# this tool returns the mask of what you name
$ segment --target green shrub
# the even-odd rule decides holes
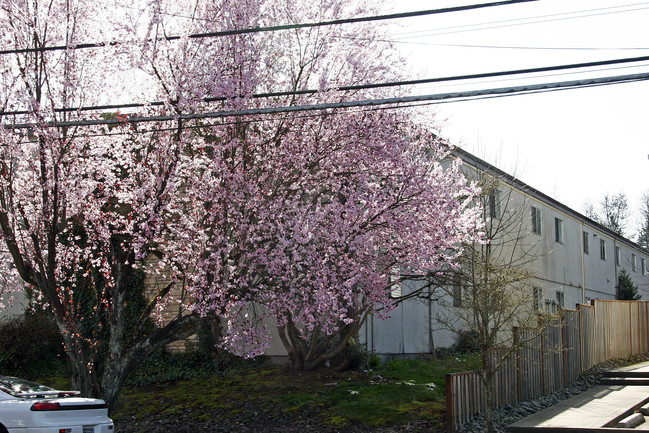
[[[462,331],[460,334],[460,340],[457,346],[456,350],[460,353],[471,353],[480,352],[481,349],[479,336],[477,332],[469,330],[470,331]]]
[[[368,368],[373,370],[378,368],[382,365],[382,361],[380,357],[376,354],[372,354],[369,359],[368,364]]]
[[[220,375],[233,370],[250,366],[261,365],[267,362],[268,358],[263,356],[250,360],[244,360],[233,355],[209,353],[202,350],[197,350],[175,353],[170,353],[164,350],[160,349],[137,365],[127,378],[126,384],[130,386],[139,386],[172,382],[190,379],[209,377]]]
[[[349,370],[356,371],[368,369],[368,365],[370,357],[370,355],[366,348],[366,346],[361,344],[351,344],[346,347],[344,355],[347,360],[346,369]]]
[[[7,318],[0,322],[0,374],[15,376],[30,379],[34,379],[47,376],[65,376],[69,374],[66,364],[66,359],[61,338],[54,320],[44,312],[35,312],[15,317]]]
[[[170,353],[161,349],[143,360],[128,376],[126,383],[132,386],[139,386],[157,383],[162,383],[185,379],[191,379],[211,375],[223,369],[224,365],[216,358],[199,351],[191,351],[180,353]]]

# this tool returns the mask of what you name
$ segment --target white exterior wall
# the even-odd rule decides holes
[[[16,292],[6,295],[2,296],[2,305],[6,305],[8,300],[12,297],[13,299],[8,309],[1,312],[1,318],[9,318],[24,315],[29,303],[25,294],[25,292]]]
[[[470,170],[475,170],[471,164],[477,162],[482,170],[492,173],[501,180],[503,193],[511,189],[512,194],[507,197],[514,208],[520,210],[523,233],[523,249],[536,252],[536,257],[526,265],[536,275],[530,282],[530,291],[535,287],[542,289],[542,308],[557,308],[557,292],[563,293],[563,308],[574,309],[578,303],[588,303],[593,299],[615,299],[617,278],[621,270],[625,269],[639,288],[643,300],[649,300],[649,252],[640,249],[638,245],[606,229],[593,221],[478,159],[461,151],[466,167]],[[447,347],[457,342],[457,336],[435,324],[430,318],[428,307],[424,302],[408,300],[391,312],[390,318],[382,321],[376,318],[361,331],[361,341],[366,343],[369,351],[381,354],[411,354],[428,352],[431,347]],[[541,235],[531,233],[532,217],[531,206],[541,209]],[[555,217],[562,221],[562,242],[557,242],[555,235]],[[588,232],[589,244],[589,253],[584,253],[582,232]],[[600,242],[605,240],[606,260],[600,259]],[[620,248],[620,264],[615,263],[615,247]],[[632,270],[632,254],[636,255],[636,269]],[[428,345],[415,345],[415,341],[427,341]],[[643,258],[646,265],[643,275],[641,262]],[[439,303],[433,302],[432,308],[441,308]],[[429,330],[433,329],[432,344]]]
[[[382,319],[375,314],[369,316],[359,332],[359,339],[367,348],[368,352],[391,356],[426,353],[431,353],[436,347],[448,347],[457,343],[457,336],[434,322],[434,309],[439,308],[438,294],[434,292],[429,301],[428,296],[428,290],[424,289],[420,297],[411,298],[404,301],[396,308],[388,313],[388,318]],[[402,286],[402,294],[407,295],[422,287],[423,282],[405,282]]]

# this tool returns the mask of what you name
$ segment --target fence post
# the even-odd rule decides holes
[[[649,349],[649,308],[646,308],[649,306],[649,302],[643,301],[644,305],[645,315],[644,313],[645,321],[645,327],[646,325],[645,332],[645,340],[646,338],[645,344],[646,344],[645,348]]]
[[[540,355],[541,361],[541,369],[542,389],[543,395],[547,394],[546,374],[545,361],[545,338],[546,330],[543,330],[540,336],[541,348],[540,352],[541,356]]]
[[[629,351],[632,355],[634,354],[633,343],[634,338],[633,337],[633,333],[634,331],[633,326],[633,322],[632,317],[633,315],[631,311],[632,309],[632,302],[629,302],[628,305],[629,329]]]
[[[584,366],[585,362],[584,361],[584,350],[582,342],[582,337],[583,339],[582,332],[582,304],[577,304],[577,309],[578,313],[577,318],[579,344],[580,362],[580,373],[585,372]]]
[[[561,333],[561,354],[563,381],[563,387],[567,386],[568,380],[567,374],[566,359],[566,346],[567,348],[566,339],[566,324],[565,311],[560,313]]]
[[[522,395],[521,384],[522,381],[521,376],[521,353],[522,347],[520,343],[519,327],[513,327],[513,335],[515,347],[519,347],[518,348],[515,353],[516,361],[516,388],[517,402],[520,402],[522,400],[521,395]]]
[[[455,431],[455,421],[454,414],[455,410],[454,403],[454,393],[452,375],[447,373],[445,378],[446,382],[446,404],[447,432],[451,433]]]

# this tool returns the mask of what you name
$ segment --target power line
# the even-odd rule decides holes
[[[353,18],[340,19],[325,21],[250,28],[193,34],[186,36],[187,38],[192,39],[227,36],[275,31],[317,27],[355,23],[397,19],[463,11],[506,5],[536,1],[539,0],[505,0],[496,2],[460,6],[437,9],[408,12]],[[122,45],[127,42],[109,41],[111,42],[98,42],[84,43],[73,45],[64,45],[4,50],[0,50],[0,55],[7,54],[13,54],[58,51],[73,49],[78,49],[97,48]],[[174,35],[176,36],[167,36],[159,39],[169,41],[180,40],[185,36]]]
[[[591,73],[591,74],[595,72],[599,73],[624,70],[633,69],[638,69],[638,65],[628,65],[624,66],[616,66],[604,68],[600,68],[583,72],[575,71],[556,72],[552,73],[534,75],[533,78],[537,80],[542,79],[548,79],[552,77],[562,77],[568,75]],[[499,83],[516,81],[521,82],[521,80],[530,79],[532,78],[510,77],[508,78],[497,78],[486,80],[480,80],[479,83],[483,86],[489,83]],[[437,89],[448,87],[452,87],[454,84],[442,84],[434,86]]]
[[[551,47],[531,46],[514,46],[492,45],[466,44],[433,43],[427,42],[416,42],[410,41],[388,40],[384,40],[384,42],[390,42],[398,44],[408,44],[417,45],[436,46],[460,48],[502,49],[517,50],[536,50],[559,51],[644,51],[649,50],[649,46],[641,47],[561,47],[555,46]]]
[[[546,47],[524,46],[500,46],[488,45],[454,44],[420,42],[399,40],[399,36],[407,39],[423,37],[429,36],[427,34],[417,36],[417,33],[425,33],[432,30],[420,30],[422,31],[407,32],[394,34],[392,39],[376,38],[371,39],[355,37],[333,37],[336,38],[387,42],[397,44],[456,47],[465,48],[482,48],[526,50],[547,50],[582,51],[608,51],[641,50],[648,50],[649,47]],[[583,12],[601,11],[648,4],[649,2],[638,3],[577,11],[533,17],[499,21],[456,27],[447,27],[442,29],[447,29],[460,28],[470,26],[478,26],[486,24],[501,23],[547,17],[566,15],[572,15]],[[166,12],[160,12],[160,14],[191,20],[198,20],[210,22],[215,22],[210,18],[204,18]],[[134,9],[143,13],[145,9],[121,3],[114,3],[120,7]],[[618,11],[612,11],[611,13],[629,12],[639,10],[649,9],[649,7],[641,7],[643,8],[629,9]],[[586,13],[586,15],[578,15],[570,18],[579,18],[593,16]],[[546,22],[555,20],[532,21],[531,23],[537,23]]]
[[[421,101],[406,104],[383,106],[369,107],[359,107],[358,109],[345,111],[344,113],[355,113],[373,111],[379,111],[409,108],[417,108],[426,106],[494,99],[520,95],[529,95],[570,90],[574,88],[587,88],[628,83],[646,80],[644,79],[615,82],[606,82],[587,84],[573,87],[545,88],[529,91],[510,94],[505,93],[477,96],[463,96],[456,99]],[[177,131],[178,126],[163,128],[133,129],[110,132],[105,132],[86,134],[82,134],[85,138],[151,133]],[[216,124],[212,123],[193,125],[184,125],[182,129],[199,129],[209,127],[214,127],[232,125],[242,123],[257,123],[269,120],[270,119],[252,119],[238,119],[235,121],[227,121]],[[272,120],[292,120],[304,118],[311,118],[343,114],[343,112],[330,112],[325,114],[319,113],[301,114],[289,116],[273,117]]]
[[[606,15],[630,12],[647,9],[649,7],[637,7],[632,9],[616,10],[609,10],[635,6],[645,5],[649,2],[643,2],[631,4],[600,8],[558,13],[531,17],[517,18],[456,26],[444,27],[426,30],[421,30],[401,33],[394,35],[406,39],[451,34],[474,31],[485,30],[516,26],[560,21]]]
[[[510,95],[528,93],[546,90],[577,88],[609,84],[615,84],[649,80],[649,73],[622,75],[589,79],[497,88],[468,91],[401,97],[383,98],[355,101],[348,101],[332,103],[277,107],[189,114],[133,117],[120,119],[100,119],[44,123],[49,127],[67,127],[134,124],[148,122],[157,122],[235,117],[257,115],[314,111],[320,111],[358,107],[373,107],[431,101],[440,101],[494,95]],[[8,129],[23,129],[34,128],[35,124],[23,123],[3,126]]]
[[[349,91],[417,85],[454,81],[497,77],[576,69],[649,61],[649,56],[640,56],[580,63],[559,65],[522,69],[441,77],[366,84],[342,86],[330,90],[336,91]],[[155,101],[148,103],[134,103],[88,106],[73,108],[55,108],[53,112],[68,112],[114,110],[133,108],[141,108],[149,106],[163,106],[167,102]],[[306,89],[302,90],[253,94],[252,98],[267,98],[287,96],[314,95],[321,91],[313,89]],[[232,97],[209,97],[203,98],[202,102],[220,102],[236,98]],[[18,111],[0,111],[1,116],[24,115],[31,113],[25,110]]]
[[[516,96],[520,94],[528,95],[571,90],[571,88],[547,88],[516,94],[501,94],[487,95],[476,97],[464,97],[456,99],[415,102],[408,104],[373,107],[368,108],[364,107],[354,110],[347,111],[344,113],[353,113],[391,110],[407,108],[419,108],[434,105],[496,99],[505,97]],[[164,128],[134,129],[111,132],[105,132],[86,134],[82,134],[83,137],[88,138],[150,133],[178,131],[178,126]],[[184,125],[182,129],[200,129],[208,127],[214,127],[231,125],[243,123],[256,123],[268,121],[270,119],[238,119],[235,121],[230,121],[222,122],[217,124],[211,123],[196,125]],[[324,115],[321,113],[302,114],[291,116],[273,117],[272,120],[292,120],[304,118],[313,118],[341,114],[344,112],[331,112]],[[615,82],[592,84],[576,87],[581,88],[599,87],[608,85],[621,84]]]

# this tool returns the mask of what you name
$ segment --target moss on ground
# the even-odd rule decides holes
[[[307,372],[293,372],[279,366],[259,366],[208,377],[176,381],[163,384],[124,388],[114,416],[141,419],[146,417],[183,415],[202,420],[239,416],[259,411],[318,414],[324,423],[336,426],[343,426],[350,423],[360,423],[370,426],[377,426],[405,423],[416,418],[442,421],[445,408],[445,373],[470,370],[478,360],[476,356],[462,357],[454,355],[442,360],[423,359],[392,361],[366,373],[322,370]]]

